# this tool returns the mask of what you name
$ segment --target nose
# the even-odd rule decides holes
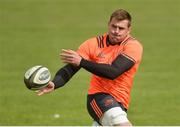
[[[119,27],[115,28],[114,33],[117,34],[119,33],[119,28],[117,28]]]

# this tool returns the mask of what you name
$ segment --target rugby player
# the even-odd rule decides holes
[[[131,15],[127,11],[122,9],[117,9],[119,10],[114,11],[110,17],[108,24],[108,30],[105,34],[94,37],[87,40],[80,45],[77,51],[75,51],[68,49],[63,49],[60,55],[61,58],[64,63],[68,63],[65,66],[58,70],[53,80],[49,82],[48,86],[38,91],[38,95],[51,92],[56,89],[65,85],[80,68],[83,68],[92,73],[92,76],[88,92],[87,99],[87,108],[90,115],[94,121],[93,125],[98,126],[100,125],[105,126],[132,126],[131,122],[128,119],[127,115],[127,111],[129,107],[130,99],[130,95],[133,83],[134,76],[136,73],[142,58],[143,48],[140,42],[131,36]]]

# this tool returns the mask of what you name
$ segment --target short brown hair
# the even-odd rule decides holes
[[[111,14],[109,22],[111,22],[111,21],[114,17],[115,19],[120,21],[123,20],[128,20],[129,22],[129,26],[131,26],[131,16],[127,11],[122,9],[119,9],[115,11]]]

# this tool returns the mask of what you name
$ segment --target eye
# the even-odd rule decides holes
[[[113,24],[112,25],[111,24],[112,28],[117,28],[117,26]]]
[[[120,30],[126,29],[123,27],[119,27]]]

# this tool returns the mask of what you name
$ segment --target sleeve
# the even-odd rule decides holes
[[[129,59],[128,58],[123,56],[124,55],[120,55],[113,61],[112,65],[100,63],[97,63],[83,59],[81,61],[80,66],[87,70],[88,71],[92,73],[101,77],[102,77],[113,80],[114,79],[121,75],[123,73],[130,69],[134,64],[134,62]]]
[[[55,85],[55,89],[56,89],[65,85],[72,77],[80,68],[81,67],[76,67],[70,64],[68,64],[58,70],[55,75],[53,80],[52,81]]]
[[[95,52],[96,46],[96,42],[97,42],[96,38],[93,38],[89,39],[82,43],[79,47],[77,51],[77,53],[85,59],[88,60],[92,59]]]
[[[143,48],[141,44],[137,41],[134,41],[127,43],[124,47],[122,54],[123,55],[136,63],[137,62],[141,61],[143,50]]]

